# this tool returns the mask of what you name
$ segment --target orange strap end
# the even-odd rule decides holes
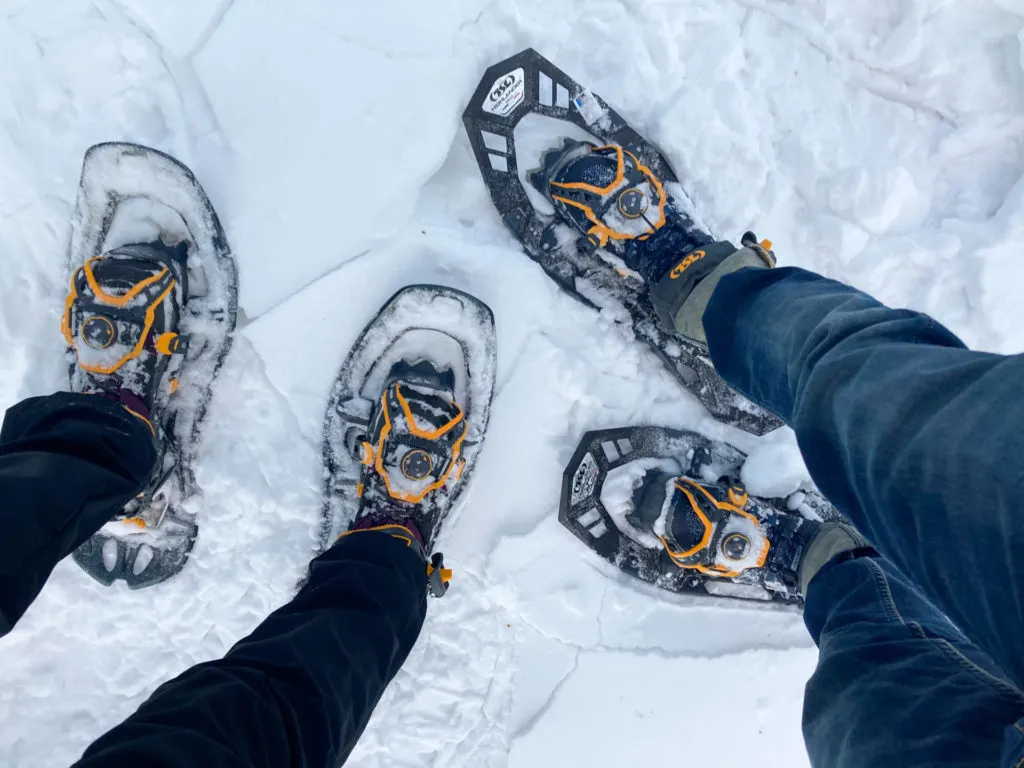
[[[441,568],[440,573],[442,581],[447,584],[453,579],[453,570],[448,568]],[[428,563],[427,566],[427,574],[428,578],[435,572],[435,565]]]
[[[173,332],[169,332],[158,335],[154,340],[154,345],[157,351],[163,355],[170,355],[174,354],[178,346],[178,334]]]

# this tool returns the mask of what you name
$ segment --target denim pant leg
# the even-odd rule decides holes
[[[812,765],[831,768],[934,768],[944,766],[966,768],[1017,765],[1015,720],[1024,715],[1024,696],[989,656],[977,648],[894,567],[881,557],[864,557],[829,563],[810,583],[804,620],[820,650],[818,666],[806,689],[803,730]]]
[[[742,270],[721,280],[703,318],[713,363],[730,385],[776,413],[793,427],[810,473],[821,490],[923,594],[1020,685],[1024,686],[1024,462],[1024,355],[1004,356],[968,350],[954,335],[924,314],[887,308],[857,290],[798,268]]]

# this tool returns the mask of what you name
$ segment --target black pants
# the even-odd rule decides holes
[[[291,602],[269,616],[254,632],[231,649],[223,659],[193,667],[155,691],[133,716],[92,744],[78,765],[97,766],[335,766],[349,754],[389,681],[397,673],[418,636],[426,612],[426,577],[423,562],[403,543],[383,533],[370,532],[345,538],[312,563],[310,580]],[[96,396],[62,393],[26,401],[8,411],[0,438],[0,631],[8,632],[42,588],[54,565],[79,545],[140,490],[152,470],[154,452],[148,427],[119,406]]]

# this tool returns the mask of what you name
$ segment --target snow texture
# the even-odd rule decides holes
[[[449,0],[441,14],[431,2],[341,3],[324,0],[7,0],[0,10],[0,330],[0,407],[61,386],[64,359],[59,329],[71,213],[82,153],[99,141],[126,140],[153,145],[188,162],[218,208],[240,266],[241,328],[215,389],[198,461],[200,533],[189,567],[164,585],[140,591],[98,586],[70,562],[62,563],[19,627],[0,644],[0,764],[19,767],[68,765],[93,738],[129,714],[160,683],[193,663],[219,656],[290,595],[315,546],[320,514],[320,433],[326,396],[350,345],[383,302],[404,284],[431,281],[474,293],[493,307],[497,323],[498,377],[488,436],[462,510],[442,542],[456,579],[446,600],[432,604],[424,633],[349,763],[356,766],[660,765],[668,733],[694,764],[801,766],[800,699],[816,653],[795,612],[672,597],[630,581],[585,552],[556,519],[561,470],[585,430],[645,422],[694,429],[756,452],[759,442],[712,421],[631,335],[561,293],[518,248],[493,212],[460,125],[461,110],[486,66],[531,45],[610,102],[671,157],[687,192],[715,233],[735,237],[748,227],[773,240],[780,259],[849,282],[891,304],[927,311],[979,349],[1013,353],[1023,345],[1024,83],[1021,47],[1024,7],[1018,0],[691,0],[681,3],[604,0]],[[806,483],[789,434],[764,437],[771,445],[743,477],[752,490],[790,491]],[[679,690],[721,691],[729,719]]]

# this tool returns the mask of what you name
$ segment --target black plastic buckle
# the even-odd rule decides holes
[[[187,354],[191,337],[189,335],[179,334],[175,339],[175,343],[172,349],[172,354],[182,356],[188,355]]]
[[[428,591],[431,596],[439,598],[444,596],[449,588],[449,584],[443,580],[444,561],[443,558],[443,553],[437,552],[432,555],[428,570]]]

